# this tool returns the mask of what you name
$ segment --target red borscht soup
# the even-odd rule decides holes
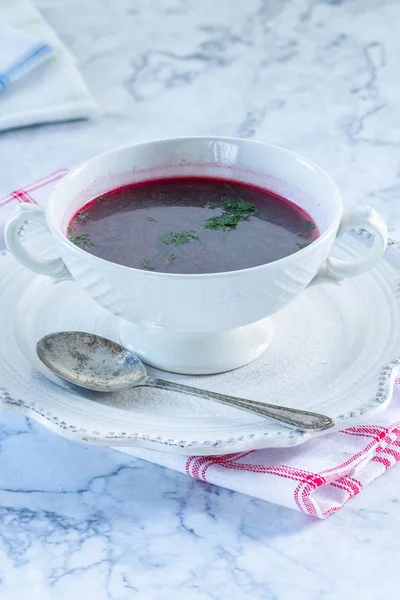
[[[71,242],[96,256],[118,264],[154,272],[198,274],[230,271],[252,267],[278,260],[300,250],[319,237],[319,232],[313,219],[302,209],[290,201],[262,188],[235,181],[201,177],[177,177],[137,183],[111,191],[91,201],[81,208],[71,221],[68,228],[68,236]]]

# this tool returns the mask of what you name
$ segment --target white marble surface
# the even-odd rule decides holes
[[[0,195],[58,168],[72,166],[101,151],[129,142],[170,135],[205,134],[240,135],[279,144],[307,155],[329,171],[341,187],[347,204],[367,202],[379,209],[388,220],[392,235],[400,239],[400,120],[399,37],[400,7],[398,0],[209,0],[198,2],[188,0],[38,0],[39,7],[75,55],[103,114],[95,121],[33,127],[0,135],[1,176]],[[0,414],[0,597],[4,600],[66,600],[92,598],[99,600],[217,600],[249,598],[256,600],[345,600],[356,597],[377,600],[394,591],[398,582],[397,553],[400,525],[398,469],[393,469],[347,505],[345,509],[324,522],[191,479],[104,448],[84,447],[55,436],[44,428],[15,415]]]

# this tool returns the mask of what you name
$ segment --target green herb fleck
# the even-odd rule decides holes
[[[169,194],[164,192],[162,192],[158,194],[159,198],[164,199],[169,198]]]
[[[94,246],[95,245],[91,242],[89,234],[82,234],[74,236],[73,236],[68,239],[74,244],[84,249],[86,249]]]
[[[223,214],[219,216],[208,219],[206,223],[205,228],[214,230],[229,231],[235,230],[239,222],[249,220],[250,216],[258,210],[255,204],[241,199],[235,199],[227,197],[222,197],[223,205]]]
[[[235,230],[239,221],[244,220],[238,215],[234,215],[225,213],[219,216],[207,220],[205,228],[215,230],[227,231],[231,231]]]
[[[311,231],[315,229],[315,225],[312,221],[308,220],[305,224],[304,227],[307,231]]]
[[[224,203],[224,207],[226,211],[234,212],[236,214],[251,214],[256,213],[257,209],[256,205],[250,202],[240,199],[236,200],[231,198],[223,197]]]
[[[84,222],[88,217],[89,212],[85,210],[76,215],[76,221],[80,223]]]
[[[150,266],[149,262],[145,259],[142,259],[141,264],[142,268],[149,271],[154,271],[154,267]]]
[[[67,228],[67,232],[70,236],[75,230],[75,228],[73,226],[70,226]]]
[[[195,231],[183,231],[181,232],[172,232],[162,237],[160,241],[164,244],[169,245],[173,245],[177,246],[184,245],[192,241],[200,239],[196,235]]]
[[[96,202],[101,203],[107,203],[111,196],[111,194],[109,193],[102,195],[96,199]]]
[[[169,263],[173,263],[176,259],[176,254],[172,253],[164,260],[164,263],[168,264]]]
[[[205,208],[210,208],[212,209],[220,207],[220,205],[218,203],[212,201],[208,202],[205,206]]]
[[[311,242],[302,244],[300,243],[296,243],[296,247],[297,246],[300,248],[298,249],[303,249],[309,245],[310,245]]]
[[[151,217],[147,217],[147,220],[151,222],[156,222],[156,220],[155,219]]]

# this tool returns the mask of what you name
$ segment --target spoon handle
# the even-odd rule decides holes
[[[148,378],[142,385],[188,394],[217,402],[245,411],[282,422],[291,426],[306,430],[321,431],[332,427],[335,423],[327,416],[312,412],[258,402],[200,389],[173,382],[155,378]]]

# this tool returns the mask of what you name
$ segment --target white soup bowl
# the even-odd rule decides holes
[[[46,209],[29,204],[20,204],[19,211],[6,226],[6,241],[11,252],[26,267],[60,281],[72,278],[100,304],[120,318],[121,342],[148,364],[168,371],[191,374],[210,374],[237,368],[257,358],[268,346],[272,338],[272,328],[269,317],[284,307],[310,284],[341,281],[345,278],[359,275],[374,265],[384,251],[387,241],[387,229],[382,217],[368,206],[344,213],[340,193],[334,182],[323,170],[301,156],[281,148],[250,140],[219,137],[192,137],[160,140],[126,146],[95,157],[67,174],[56,186],[51,194]],[[314,219],[321,233],[318,239],[300,251],[274,262],[240,270],[207,274],[174,274],[151,272],[119,265],[97,257],[74,245],[67,237],[68,224],[79,208],[95,197],[118,187],[146,180],[177,176],[202,176],[232,179],[266,188],[296,203]],[[329,256],[335,238],[351,227],[364,227],[374,235],[374,243],[360,257],[347,262],[339,261]],[[60,257],[52,260],[33,256],[23,245],[18,233],[19,225],[26,220],[38,222],[50,231]]]

